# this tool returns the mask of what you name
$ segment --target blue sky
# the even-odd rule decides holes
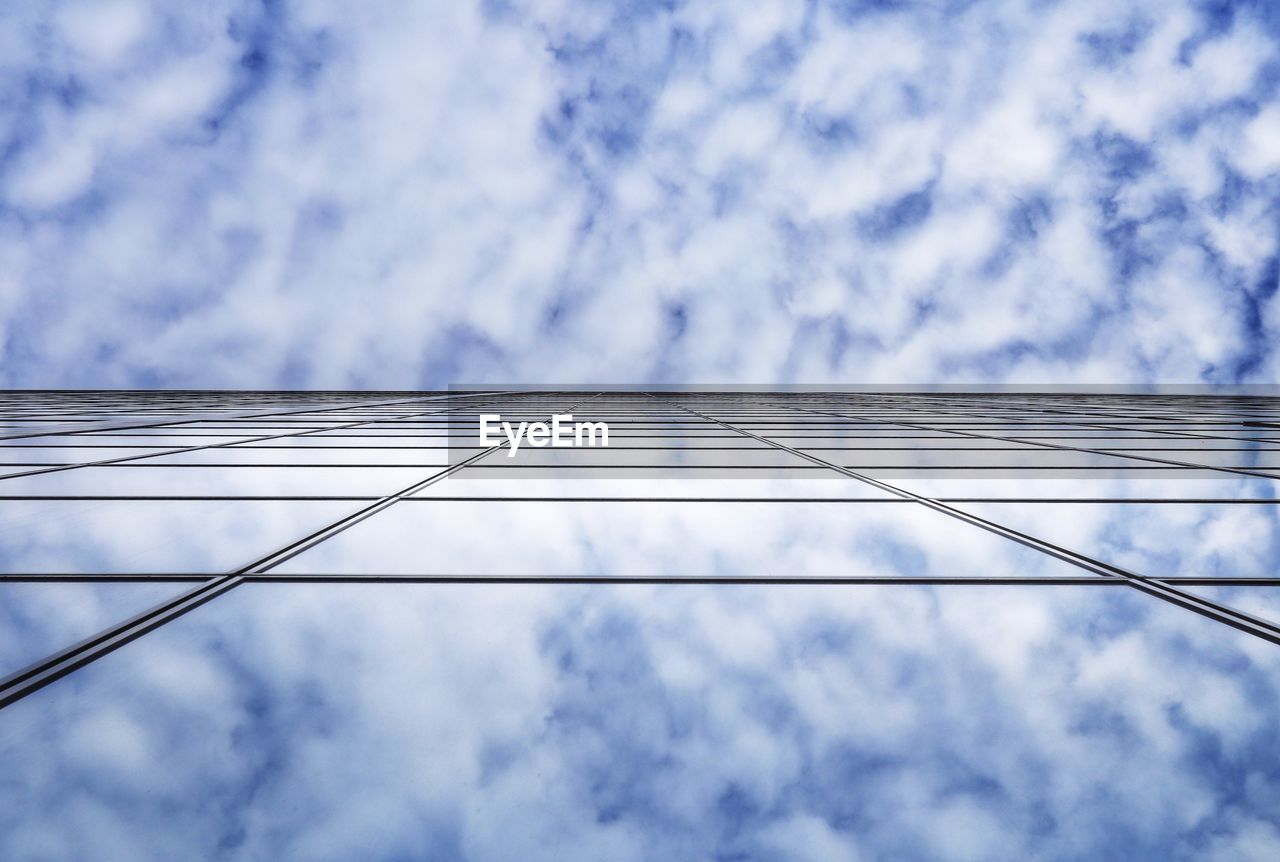
[[[1266,2],[705,2],[151,3],[9,3],[0,10],[0,387],[444,388],[452,383],[1274,383],[1280,224],[1280,6]],[[1280,651],[1126,588],[879,589],[306,587],[257,584],[240,588],[0,713],[0,856],[15,859],[735,860],[1280,859]],[[312,570],[722,571],[1051,573],[1065,564],[910,505],[804,511],[676,504],[596,513],[566,504],[536,511],[405,502],[290,562]],[[8,504],[0,517],[0,565],[11,571],[111,567],[222,572],[347,513],[345,505],[91,504]],[[1270,508],[1075,505],[1000,512],[1013,526],[1145,571],[1268,575],[1280,562]],[[155,601],[157,590],[38,584],[0,588],[0,675]],[[284,475],[228,470],[183,475],[225,493],[283,492]],[[83,493],[103,483],[92,468],[5,482],[11,493]],[[343,486],[382,493],[410,484],[388,473],[344,471]],[[1173,493],[1139,481],[1058,488],[1082,495]],[[1257,590],[1222,595],[1262,616],[1280,616],[1280,598]],[[1274,495],[1262,482],[1197,482],[1195,493]],[[921,480],[916,490],[991,488],[991,484]],[[134,488],[174,481],[152,470]]]
[[[360,3],[92,3],[9,4],[0,21],[0,382],[13,386],[443,387],[452,382],[1253,382],[1273,380],[1280,145],[1280,18],[1269,3],[900,2],[660,3]]]

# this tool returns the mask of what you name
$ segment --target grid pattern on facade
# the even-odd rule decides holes
[[[1279,644],[1280,628],[1197,591],[1204,586],[1280,587],[1272,572],[1236,571],[1229,551],[1176,560],[1160,554],[1160,530],[1209,523],[1237,545],[1273,543],[1280,462],[1280,400],[1252,396],[1071,394],[1064,393],[479,391],[466,393],[9,392],[0,409],[0,582],[173,583],[170,597],[10,674],[0,681],[0,705],[7,705],[236,587],[253,582],[584,583],[923,584],[1062,585],[1130,588]],[[563,449],[482,445],[473,437],[481,414],[528,422],[565,413],[610,426],[609,447]],[[860,532],[897,539],[901,553],[872,555],[844,535]],[[634,549],[630,563],[605,566],[589,552],[604,545]],[[1115,534],[1122,523],[1142,539],[1080,545],[1081,537]],[[921,560],[912,543],[936,544],[945,552]],[[1089,533],[1071,526],[1087,522],[1108,527]]]

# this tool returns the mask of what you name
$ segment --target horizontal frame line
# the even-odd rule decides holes
[[[628,575],[487,575],[461,574],[321,573],[286,573],[270,571],[240,575],[244,582],[295,583],[554,584],[654,584],[867,585],[886,584],[929,585],[1096,585],[1127,586],[1124,579],[1090,575],[1066,576],[921,576],[850,575],[814,576],[740,575],[736,576]],[[80,583],[203,582],[219,576],[205,573],[24,573],[20,574],[0,574],[0,583]],[[1161,578],[1162,582],[1204,586],[1280,587],[1280,577],[1217,577],[1174,576]]]

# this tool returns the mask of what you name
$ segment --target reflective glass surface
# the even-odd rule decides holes
[[[1056,559],[912,503],[833,504],[757,502],[562,502],[450,501],[399,503],[284,564],[281,572],[557,575],[818,576],[895,574],[961,576],[1018,575],[1078,575],[1084,573]]]
[[[171,466],[157,459],[125,465],[93,467],[9,479],[0,483],[0,496],[171,496],[197,498],[207,496],[342,496],[361,495],[379,497],[397,492],[438,472],[438,467],[417,468],[377,466],[346,467],[318,465],[304,467],[256,466],[251,469],[224,469],[218,466],[196,465]]]
[[[1244,858],[1266,842],[1277,788],[1280,652],[1241,633],[1119,587],[644,587],[252,585],[238,589],[0,713],[0,854],[7,858],[479,859],[794,858],[799,847],[811,858],[993,859]]]
[[[295,393],[11,393],[0,411],[17,431],[2,454],[29,466],[0,469],[0,678],[0,781],[0,860],[529,859],[903,860],[1275,859],[1280,841],[1280,510],[1271,465],[1280,463],[1280,401],[1239,396],[1000,392],[705,392]],[[564,411],[612,426],[610,448],[481,450],[472,439],[481,413],[537,422]],[[65,459],[131,461],[12,477]],[[208,575],[207,581],[154,582],[154,573]],[[1090,559],[1137,573],[1098,575]],[[84,582],[38,582],[52,573]]]
[[[6,501],[0,509],[0,573],[35,573],[222,572],[241,566],[327,524],[349,511],[356,504],[335,502],[219,501]]]
[[[1073,550],[1085,550],[1093,557],[1150,576],[1256,577],[1275,574],[1280,568],[1280,508],[1273,504],[1162,503],[1049,503],[1030,506],[1014,503],[964,503],[959,508]]]
[[[189,588],[192,584],[176,583],[0,583],[0,678],[115,624]]]

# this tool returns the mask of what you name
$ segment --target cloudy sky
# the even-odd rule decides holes
[[[0,387],[442,388],[454,383],[1273,383],[1280,213],[1280,4],[1257,2],[891,2],[555,2],[18,2],[0,5]],[[356,587],[248,584],[0,712],[0,858],[30,860],[1007,860],[1280,859],[1280,649],[1124,588]],[[659,504],[608,509],[404,502],[288,563],[296,571],[459,571],[1077,574],[1057,561],[916,507]],[[225,571],[349,513],[350,505],[6,501],[0,511],[0,571]],[[1171,505],[987,507],[972,510],[1145,573],[1274,575],[1280,562],[1274,507]],[[0,584],[0,676],[156,602],[175,585]],[[406,466],[345,474],[85,469],[1,481],[3,493],[291,492],[324,483],[382,495],[423,476]],[[1152,483],[1057,483],[1062,494],[1276,496],[1271,481],[1226,477],[1165,490]],[[1268,591],[1203,591],[1275,620],[1280,600]],[[922,482],[920,493],[962,493],[961,486]]]
[[[758,2],[704,2],[152,3],[93,0],[83,3],[7,3],[0,19],[0,383],[11,386],[443,387],[452,382],[1234,382],[1274,380],[1280,150],[1280,12],[1269,2]]]

